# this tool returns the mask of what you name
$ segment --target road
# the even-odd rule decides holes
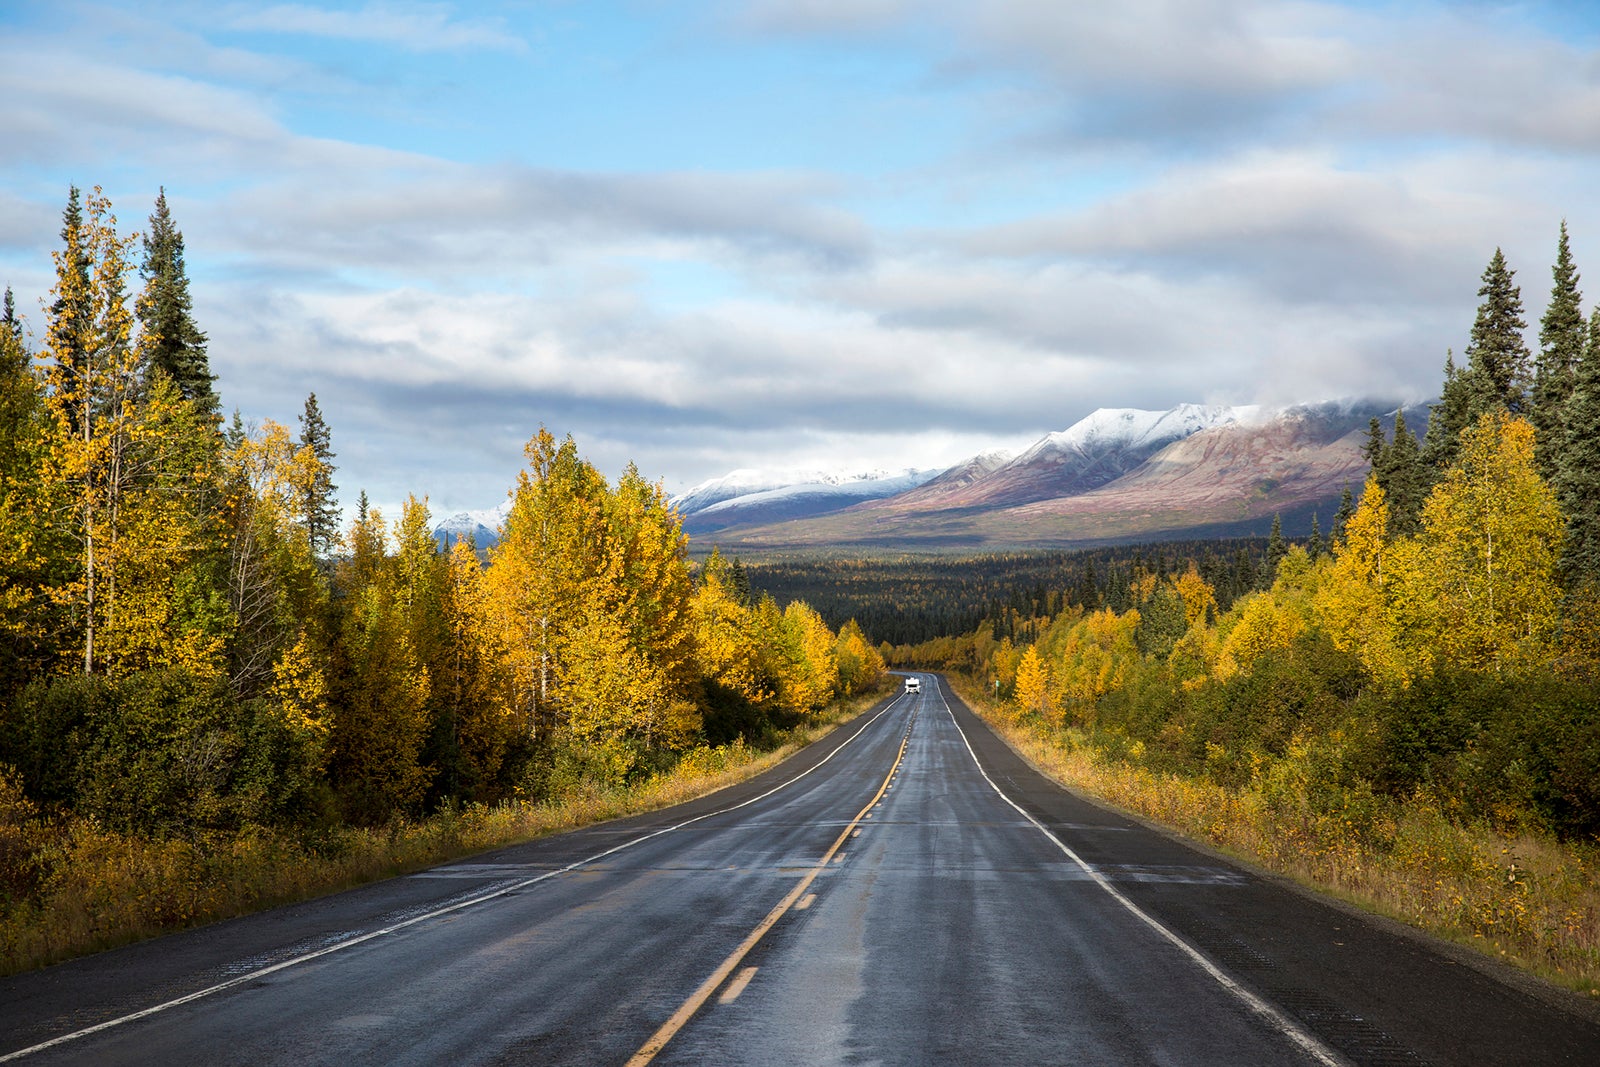
[[[677,808],[553,837],[375,885],[107,953],[0,982],[0,1062],[124,1064],[945,1064],[1592,1064],[1600,1062],[1600,1022],[1578,998],[1505,977],[1494,967],[1229,864],[1066,792],[1030,770],[935,678],[923,675],[923,693],[889,700],[759,779]]]

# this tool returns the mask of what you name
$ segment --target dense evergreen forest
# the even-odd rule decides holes
[[[296,431],[271,421],[225,420],[203,330],[193,319],[183,239],[162,193],[142,237],[122,233],[104,195],[71,190],[64,213],[55,282],[33,337],[7,288],[0,338],[0,918],[50,896],[68,874],[177,840],[208,856],[277,834],[314,849],[340,826],[377,826],[477,804],[551,802],[570,792],[667,774],[687,754],[735,742],[757,744],[877,679],[880,655],[850,622],[830,629],[807,604],[748,596],[716,555],[693,570],[681,524],[659,488],[630,467],[613,483],[546,429],[532,435],[501,541],[482,558],[466,543],[443,552],[432,536],[426,500],[409,499],[394,522],[360,498],[352,523],[340,528],[333,428],[312,393]]]
[[[1269,555],[1275,542],[1270,539],[1164,541],[1153,545],[1115,546],[1067,552],[1011,553],[965,557],[941,555],[866,560],[764,559],[746,564],[737,560],[751,587],[784,603],[798,598],[811,604],[831,626],[854,618],[872,641],[900,645],[987,628],[996,636],[1031,642],[1037,635],[1037,624],[1069,608],[1131,607],[1136,576],[1150,571],[1162,576],[1184,572],[1192,565],[1212,585],[1223,611],[1239,596],[1270,580]],[[1318,529],[1309,543],[1324,551],[1327,545]]]

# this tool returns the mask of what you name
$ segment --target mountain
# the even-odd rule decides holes
[[[1377,417],[1392,432],[1395,410],[1393,402],[1363,400],[1275,409],[1184,404],[1170,410],[1100,409],[1065,430],[1045,435],[1019,455],[991,451],[946,468],[855,472],[738,470],[695,486],[672,500],[698,547],[753,554],[775,552],[996,551],[1181,537],[1264,535],[1278,514],[1290,536],[1304,534],[1316,513],[1327,530],[1345,484],[1358,490],[1368,470],[1363,453],[1370,418]],[[471,533],[481,548],[494,543],[511,504],[496,509],[462,513],[442,522],[434,534],[443,541]],[[1409,425],[1423,427],[1429,410],[1426,405],[1406,410]]]
[[[1258,407],[1225,407],[1184,404],[1164,412],[1129,409],[1099,409],[1066,430],[1046,435],[1018,456],[996,464],[993,452],[957,466],[962,473],[955,478],[940,478],[896,500],[896,505],[912,510],[923,510],[932,503],[941,508],[990,508],[1011,506],[1086,492],[1106,484],[1131,471],[1167,445],[1201,431],[1225,425],[1250,424],[1262,416]]]
[[[1392,429],[1394,404],[1364,401],[1300,406],[1278,410],[1181,406],[1168,412],[1101,410],[1065,431],[1047,436],[1016,458],[976,457],[911,491],[804,520],[721,528],[717,540],[726,552],[809,551],[994,550],[1069,546],[1167,537],[1264,535],[1277,513],[1290,533],[1307,530],[1313,513],[1320,513],[1327,528],[1346,482],[1358,490],[1367,470],[1363,452],[1369,418],[1377,416]],[[1426,408],[1407,413],[1411,425],[1425,425]]]
[[[941,474],[941,468],[925,470],[906,469],[897,472],[873,471],[845,474],[812,471],[771,473],[743,469],[699,484],[671,502],[683,517],[685,531],[693,536],[716,532],[730,527],[758,525],[823,516],[860,503],[896,496],[916,488]]]
[[[433,530],[434,539],[446,550],[455,542],[470,536],[478,549],[484,549],[498,543],[500,530],[511,509],[511,501],[508,499],[498,507],[457,513],[439,522]]]

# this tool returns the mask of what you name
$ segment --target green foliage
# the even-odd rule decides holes
[[[180,669],[135,673],[117,680],[95,675],[77,675],[31,684],[0,719],[0,762],[16,767],[29,796],[53,808],[95,818],[119,832],[158,836],[191,835],[206,830],[237,830],[248,825],[300,825],[323,817],[326,790],[320,776],[320,751],[315,739],[294,731],[267,702],[239,702],[222,679],[201,677]]]
[[[144,257],[140,271],[146,286],[136,302],[136,312],[144,330],[141,335],[146,377],[162,374],[172,381],[184,399],[190,401],[213,425],[218,417],[218,404],[206,350],[207,338],[194,322],[185,259],[183,235],[173,223],[163,187],[158,195],[143,242]]]
[[[337,547],[339,511],[336,494],[338,488],[331,478],[335,468],[331,462],[335,455],[331,447],[331,434],[313,392],[308,395],[300,421],[300,446],[309,451],[314,461],[300,488],[300,509],[313,553],[322,557]]]
[[[1573,393],[1568,403],[1564,442],[1554,483],[1566,523],[1561,554],[1562,567],[1573,583],[1600,582],[1600,307],[1591,316],[1586,348],[1574,374]]]
[[[1536,362],[1529,404],[1529,414],[1536,430],[1540,475],[1551,480],[1561,466],[1561,454],[1566,442],[1566,409],[1575,385],[1577,367],[1583,355],[1587,332],[1578,285],[1579,276],[1571,258],[1566,222],[1562,220],[1556,261],[1552,268],[1553,282],[1550,299],[1540,325],[1540,352]]]
[[[1467,386],[1467,424],[1475,424],[1482,415],[1499,409],[1515,414],[1526,414],[1530,356],[1521,333],[1526,328],[1519,288],[1513,284],[1515,274],[1506,263],[1501,250],[1497,248],[1484,272],[1478,296],[1482,298],[1466,352],[1469,362],[1464,376]]]

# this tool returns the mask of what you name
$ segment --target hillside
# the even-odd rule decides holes
[[[1091,415],[1096,428],[1115,427],[1123,433],[1051,435],[1016,459],[985,470],[974,460],[915,490],[809,519],[720,529],[715,540],[726,550],[753,553],[780,551],[937,551],[1057,548],[1137,540],[1266,533],[1276,513],[1291,531],[1307,529],[1315,512],[1328,524],[1345,483],[1357,488],[1367,472],[1363,450],[1368,422],[1375,413],[1392,426],[1393,407],[1376,402],[1295,407],[1267,415],[1256,409],[1211,409],[1206,419],[1169,420],[1170,436],[1151,438],[1161,419],[1121,419],[1118,412]]]

